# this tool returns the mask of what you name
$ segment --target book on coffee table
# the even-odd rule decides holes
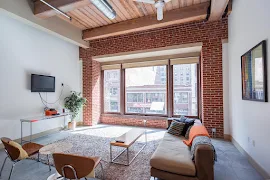
[[[125,141],[120,139],[116,139],[115,141],[119,143],[125,143]]]

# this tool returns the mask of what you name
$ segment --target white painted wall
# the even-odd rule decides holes
[[[32,11],[32,3],[28,3],[31,1],[29,0],[0,0],[0,11],[8,14],[14,18],[36,28],[51,34],[55,36],[65,40],[76,45],[80,46],[84,48],[88,48],[89,47],[89,43],[88,42],[83,40],[82,37],[82,30],[65,21],[61,19],[56,16],[46,19],[42,19],[35,16]]]
[[[231,134],[230,131],[229,111],[229,68],[228,51],[228,44],[227,42],[222,44],[222,53],[223,77],[223,104],[224,122],[224,134],[229,135]]]
[[[15,139],[20,138],[20,123],[19,119],[25,117],[30,117],[34,115],[42,115],[44,107],[39,97],[38,93],[31,93],[30,86],[31,73],[56,76],[56,93],[47,93],[47,101],[52,102],[58,99],[61,89],[61,83],[64,83],[65,87],[61,100],[69,94],[70,90],[80,91],[80,80],[79,47],[23,23],[7,16],[4,12],[0,12],[0,98],[0,137],[6,136]],[[60,127],[63,123],[63,118],[59,118],[48,121],[35,123],[33,125],[33,133],[38,133],[43,131]],[[63,103],[62,102],[50,107],[61,108]],[[25,135],[29,135],[28,124],[24,128],[28,133]],[[46,93],[42,93],[42,97],[46,98]]]
[[[261,41],[267,39],[268,68],[268,88],[270,85],[270,46],[269,42],[270,36],[270,0],[261,0],[257,1],[253,0],[238,0],[233,2],[233,10],[229,18],[229,50],[230,92],[230,109],[231,133],[233,137],[256,162],[270,175],[270,159],[269,155],[270,149],[270,103],[248,101],[242,100],[241,83],[241,61],[240,57],[247,51]],[[255,141],[255,146],[251,145],[253,140]],[[268,89],[268,97],[270,95]],[[250,142],[248,141],[248,137],[250,138]]]

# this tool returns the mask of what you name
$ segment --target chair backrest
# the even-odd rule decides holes
[[[11,159],[12,160],[14,161],[15,160],[19,158],[20,154],[20,150],[17,148],[9,144],[10,141],[12,141],[11,139],[4,137],[2,137],[1,140],[4,145],[5,148]]]
[[[95,162],[94,160],[88,157],[79,156],[75,155],[59,153],[54,153],[53,156],[55,166],[57,171],[60,175],[64,176],[64,174],[62,172],[62,168],[65,166],[71,166],[75,169],[76,173],[78,179],[85,177],[89,174],[91,173],[94,168]],[[71,179],[75,179],[76,178],[71,168],[64,168],[65,178]]]

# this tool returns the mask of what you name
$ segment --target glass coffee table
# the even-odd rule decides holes
[[[59,143],[55,143],[47,145],[40,149],[39,152],[42,155],[46,155],[47,157],[47,161],[50,171],[51,169],[50,163],[49,159],[49,156],[53,154],[54,153],[59,153],[70,150],[73,146],[71,143],[65,143],[61,142]],[[49,176],[47,180],[60,180],[62,179],[60,174],[56,172],[57,173],[50,175],[52,176]]]

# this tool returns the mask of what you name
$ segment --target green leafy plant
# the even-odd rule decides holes
[[[65,98],[64,101],[64,107],[68,109],[72,114],[71,120],[74,121],[76,117],[77,117],[80,112],[80,111],[82,108],[86,103],[87,99],[83,97],[82,97],[81,93],[73,91],[71,91],[71,95]]]

